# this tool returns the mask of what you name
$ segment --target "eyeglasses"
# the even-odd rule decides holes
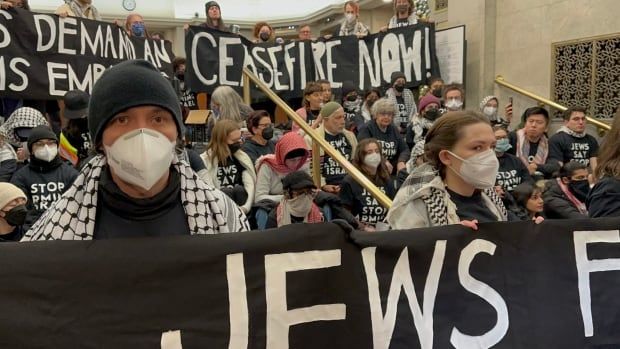
[[[273,125],[272,123],[268,123],[266,124],[260,124],[256,127],[261,128],[267,128]]]
[[[386,117],[390,118],[394,117],[394,114],[392,113],[378,113],[377,116],[380,117]]]

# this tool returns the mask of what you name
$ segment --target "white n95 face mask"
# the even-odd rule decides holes
[[[450,154],[462,161],[460,171],[456,171],[451,168],[454,172],[466,182],[478,189],[487,189],[492,187],[495,185],[499,164],[497,157],[493,149],[490,149],[465,159],[464,159],[449,151]]]
[[[143,128],[132,131],[121,136],[110,146],[105,146],[106,155],[108,164],[115,174],[128,183],[136,185],[148,190],[168,171],[174,156],[175,143],[170,141],[166,136],[157,131]]]
[[[34,157],[38,159],[46,162],[50,162],[54,159],[55,159],[58,153],[58,148],[57,146],[53,146],[45,145],[44,147],[40,147],[34,151]]]

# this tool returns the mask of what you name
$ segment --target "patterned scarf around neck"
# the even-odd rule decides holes
[[[86,164],[72,185],[51,208],[46,211],[29,231],[25,235],[22,241],[48,240],[92,240],[94,236],[99,184],[102,172],[107,162],[105,156],[99,154]],[[250,230],[246,217],[236,205],[221,192],[214,189],[198,178],[195,172],[185,163],[174,159],[173,165],[180,175],[181,185],[181,200],[187,217],[191,235],[202,235]]]
[[[517,140],[516,154],[527,167],[530,163],[529,159],[530,149],[530,141],[526,138],[524,129],[521,129],[517,131],[516,130]],[[532,162],[536,164],[545,164],[548,154],[548,142],[547,138],[544,134],[540,139],[538,143],[538,148],[535,156]]]
[[[579,138],[583,138],[586,136],[586,132],[578,133],[570,129],[566,126],[562,126],[557,132],[563,132],[568,134],[574,137]]]
[[[556,180],[559,186],[562,191],[573,205],[578,209],[579,213],[580,213],[584,215],[588,215],[588,212],[585,203],[582,202],[576,197],[574,195],[570,190],[568,186],[562,182],[561,178],[556,178]]]
[[[76,17],[81,18],[91,18],[87,14],[88,10],[92,13],[92,17],[96,20],[101,20],[101,16],[99,14],[97,9],[93,6],[90,3],[83,7],[77,0],[65,0],[65,3],[69,6]]]

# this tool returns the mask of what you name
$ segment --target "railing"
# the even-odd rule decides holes
[[[508,82],[499,74],[495,79],[495,83],[510,89],[516,92],[526,96],[558,110],[563,111],[567,110],[568,108],[553,101],[543,97],[537,95],[531,92],[512,84]],[[596,126],[601,129],[610,130],[611,126],[595,118],[589,117],[591,116],[586,116],[588,122]]]
[[[322,138],[318,136],[314,130],[292,109],[274,92],[251,71],[247,68],[243,68],[243,95],[246,103],[250,103],[250,82],[254,83],[259,89],[279,107],[283,110],[292,121],[298,124],[303,131],[313,139],[312,150],[313,178],[318,187],[320,187],[320,148],[343,167],[354,179],[358,183],[363,187],[383,206],[389,209],[392,204],[391,199],[374,185],[369,179],[354,166],[338,151],[334,148]]]

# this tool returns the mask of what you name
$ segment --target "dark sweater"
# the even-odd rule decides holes
[[[561,168],[557,162],[550,162],[548,161],[544,164],[537,164],[536,171],[541,172],[546,179],[551,178],[555,172]],[[516,131],[512,131],[514,132],[509,133],[509,140],[512,147],[508,152],[513,155],[516,155],[517,143],[517,138]],[[535,156],[537,152],[539,143],[534,143],[530,142],[530,150],[528,156]]]
[[[375,120],[369,120],[359,132],[357,137],[359,141],[369,138],[376,138],[381,144],[384,157],[393,165],[393,175],[397,172],[396,166],[398,162],[406,162],[409,160],[410,154],[409,148],[396,128],[393,124],[390,124],[384,133],[378,126]]]
[[[108,167],[102,171],[99,187],[99,196],[97,206],[97,214],[94,235],[94,239],[102,239],[136,237],[186,235],[190,234],[187,218],[181,200],[180,175],[172,169],[168,185],[163,191],[152,198],[146,199],[135,199],[128,196],[113,182]]]
[[[527,182],[533,183],[534,182],[527,168],[521,160],[512,154],[504,153],[503,155],[498,157],[499,165],[496,184],[500,186],[505,190],[510,192],[519,184]]]
[[[242,146],[242,150],[249,156],[252,161],[252,164],[256,164],[256,160],[262,156],[270,154],[274,154],[275,150],[275,143],[273,140],[269,140],[264,146],[260,144],[251,139],[247,139]]]
[[[612,177],[604,177],[591,189],[586,201],[586,205],[588,209],[589,215],[592,218],[605,217],[616,217],[620,216],[620,180]]]
[[[546,218],[553,219],[578,219],[587,218],[587,215],[581,214],[577,208],[568,198],[555,179],[547,181],[543,194],[544,206],[544,213]]]
[[[549,154],[547,163],[561,162],[565,164],[573,160],[589,166],[590,158],[597,157],[599,145],[597,141],[592,135],[587,135],[582,138],[575,137],[564,132],[558,132],[549,139]]]

